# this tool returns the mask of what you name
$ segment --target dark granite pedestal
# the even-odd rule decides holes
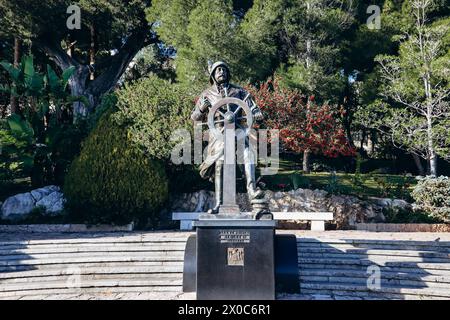
[[[274,241],[276,221],[270,220],[228,219],[204,219],[194,223],[197,228],[196,247],[196,285],[197,299],[201,300],[214,299],[247,299],[268,300],[275,299],[275,276]]]

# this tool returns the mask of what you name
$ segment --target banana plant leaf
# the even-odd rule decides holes
[[[19,138],[24,138],[30,142],[31,143],[34,136],[34,131],[28,121],[21,119],[20,115],[15,114],[11,114],[7,119],[8,124],[13,135]]]
[[[73,74],[75,72],[75,68],[76,67],[72,66],[63,71],[61,78],[63,89],[65,90],[68,84],[68,82],[70,78]]]
[[[33,61],[33,56],[31,55],[26,55],[22,57],[22,69],[24,73],[25,78],[30,77],[32,77],[35,73],[35,71]]]
[[[8,73],[13,81],[14,82],[19,82],[21,73],[21,70],[18,68],[14,67],[11,63],[4,61],[3,60],[0,64]]]
[[[84,96],[70,96],[67,98],[67,102],[69,103],[80,102],[84,104],[85,106],[89,106],[90,104],[89,100]]]
[[[1,85],[0,83],[0,92],[3,93],[9,93],[7,94],[11,93],[11,89],[9,85],[5,84],[7,85]]]
[[[44,117],[45,114],[49,111],[50,107],[48,101],[43,100],[45,101],[40,102],[38,106],[38,113],[40,118]]]
[[[51,66],[47,64],[47,74],[48,84],[50,88],[51,92],[52,92],[59,95],[60,94],[62,90],[62,86],[61,85],[60,80],[56,73],[51,67]]]
[[[19,159],[19,161],[21,161],[23,166],[23,170],[25,171],[29,171],[33,168],[34,162],[34,156],[32,155],[23,154]]]

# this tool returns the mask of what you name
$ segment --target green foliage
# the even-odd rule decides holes
[[[411,185],[409,177],[404,175],[397,179],[394,180],[387,176],[371,174],[369,176],[374,180],[382,197],[396,198],[403,199],[408,201],[412,199],[411,198],[410,190]]]
[[[361,173],[360,176],[361,185],[357,187],[354,183],[354,174],[349,174],[338,172],[331,170],[331,173],[325,172],[317,172],[309,174],[303,173],[295,168],[297,164],[283,158],[280,162],[280,169],[276,175],[262,177],[263,182],[266,184],[268,189],[273,191],[286,190],[290,190],[294,188],[320,189],[329,191],[331,193],[353,195],[361,198],[378,197],[399,198],[410,202],[411,198],[410,194],[417,181],[413,176],[405,175],[381,174],[367,174]]]
[[[362,158],[359,152],[358,154],[357,152],[355,173],[353,177],[353,184],[357,187],[361,187],[363,184],[363,182],[361,174],[361,170]]]
[[[387,222],[390,223],[435,223],[440,221],[427,215],[426,213],[418,211],[413,211],[405,209],[395,208],[386,208],[382,210]]]
[[[286,1],[284,5],[280,28],[285,42],[287,60],[276,72],[281,78],[282,84],[289,87],[299,89],[307,95],[315,95],[319,101],[329,100],[333,103],[337,103],[347,80],[346,75],[342,73],[344,61],[343,49],[347,46],[345,37],[349,29],[354,22],[354,14],[351,2],[341,1],[317,0],[313,1]]]
[[[156,29],[158,34],[165,43],[169,45],[172,45],[178,48],[184,47],[189,45],[190,39],[186,32],[186,29],[189,23],[189,17],[190,13],[198,4],[198,0],[152,0],[152,6],[146,10],[147,18],[148,21],[159,21],[159,25]]]
[[[450,179],[444,176],[436,177],[428,176],[420,179],[413,191],[412,194],[418,209],[425,211],[430,217],[448,223],[450,222]]]
[[[167,58],[163,53],[162,49],[156,44],[152,44],[141,49],[135,56],[124,73],[122,79],[127,82],[131,82],[138,79],[142,78],[146,76],[156,75],[161,78],[169,80],[173,80],[175,78],[175,74],[172,65],[168,63]]]
[[[7,118],[7,122],[9,126],[11,133],[16,137],[20,139],[22,139],[30,143],[32,143],[34,135],[34,131],[30,124],[26,121],[22,119],[19,115],[15,114],[12,114]]]
[[[175,131],[181,129],[186,129],[192,132],[192,123],[190,119],[190,115],[195,101],[194,91],[185,85],[181,84],[172,84],[165,80],[160,79],[155,76],[147,78],[141,79],[129,85],[117,92],[118,100],[117,106],[119,111],[113,115],[114,119],[120,124],[126,125],[129,130],[130,139],[142,148],[146,154],[152,157],[160,159],[168,159],[173,148],[179,141],[171,138]]]
[[[168,190],[168,184],[164,168],[160,162],[150,159],[141,152],[129,138],[126,128],[117,125],[111,116],[111,112],[107,112],[100,120],[97,127],[90,134],[83,144],[80,155],[74,160],[66,177],[64,188],[64,192],[67,198],[67,207],[70,211],[71,216],[76,220],[92,223],[110,223],[125,224],[131,221],[142,221],[149,218],[154,226],[158,219],[158,210],[167,198]]]
[[[333,73],[327,73],[319,63],[311,63],[308,68],[301,62],[296,62],[293,60],[287,65],[282,65],[277,71],[277,75],[280,79],[281,85],[285,87],[294,88],[298,89],[302,92],[315,95],[320,102],[326,99],[336,103],[338,98],[345,86],[346,80],[345,76],[341,74],[337,71]]]
[[[406,7],[415,19],[409,23],[407,36],[401,35],[396,38],[400,43],[397,55],[378,55],[375,60],[379,63],[382,70],[380,73],[384,81],[379,89],[385,98],[381,104],[385,116],[378,119],[378,128],[389,134],[396,145],[425,159],[434,159],[436,154],[445,159],[450,160],[450,146],[448,142],[448,132],[450,128],[450,123],[447,116],[450,111],[448,96],[450,92],[449,76],[450,64],[450,50],[445,46],[450,28],[450,20],[446,18],[438,20],[432,23],[430,18],[433,7],[433,2],[413,1]],[[435,175],[436,167],[431,163],[431,172]]]
[[[48,65],[46,75],[35,70],[33,55],[24,55],[20,66],[16,67],[5,61],[0,64],[8,72],[12,86],[2,88],[22,102],[23,107],[20,114],[11,114],[7,119],[8,127],[1,130],[10,130],[2,133],[3,139],[10,135],[18,141],[2,141],[5,150],[3,156],[5,163],[4,167],[6,171],[14,169],[21,174],[30,174],[34,188],[47,184],[61,184],[68,165],[78,153],[81,141],[88,133],[83,123],[73,123],[69,113],[73,101],[85,101],[85,97],[70,96],[67,89],[68,81],[76,68],[72,67],[65,69],[60,76]],[[5,175],[12,178],[16,175],[11,172]],[[20,140],[23,144],[17,144]]]
[[[87,121],[87,128],[89,132],[93,130],[96,126],[99,121],[104,114],[112,111],[116,110],[116,107],[118,99],[116,94],[114,93],[109,93],[111,94],[106,94],[102,96],[101,102],[99,104],[95,109],[95,112],[91,113],[88,118]]]
[[[15,117],[10,117],[9,121],[5,120],[0,120],[0,183],[3,184],[10,182],[16,178],[28,175],[31,170],[33,162],[33,155],[32,146],[28,136],[22,129],[28,128]]]
[[[154,1],[151,8],[147,9],[147,20],[161,22],[154,30],[166,44],[176,47],[177,53],[176,62],[175,60],[177,76],[180,81],[199,84],[207,83],[208,79],[207,68],[207,61],[225,60],[230,66],[232,77],[239,82],[263,80],[271,73],[272,63],[276,56],[274,43],[267,33],[270,29],[261,29],[254,33],[255,26],[252,22],[261,18],[268,23],[274,22],[274,18],[267,15],[272,6],[268,6],[263,10],[266,14],[264,18],[255,13],[256,9],[250,11],[244,22],[233,8],[233,1],[227,0],[193,0],[189,1],[171,0],[169,1]],[[254,6],[261,7],[261,3],[259,2]],[[261,25],[262,21],[257,23]]]
[[[39,2],[32,0],[22,0],[18,1],[0,0],[0,26],[1,32],[10,35],[16,35],[23,39],[27,39],[38,38],[43,35],[51,36],[54,39],[60,40],[69,33],[65,22],[69,16],[66,12],[68,7],[73,4],[79,5],[81,12],[81,29],[77,31],[75,35],[79,41],[77,45],[89,43],[90,39],[90,25],[96,25],[99,33],[97,40],[100,51],[113,42],[120,40],[123,35],[140,24],[145,8],[149,5],[148,1],[96,0],[82,0],[74,2],[70,0],[55,0]]]
[[[329,181],[325,188],[325,190],[331,194],[341,194],[345,193],[345,188],[343,188],[340,181],[339,182],[339,177],[336,173],[335,171],[330,172]]]

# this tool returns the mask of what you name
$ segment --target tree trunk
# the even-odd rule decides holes
[[[89,57],[90,75],[90,79],[91,81],[95,79],[94,68],[95,61],[96,43],[96,35],[95,26],[92,24],[90,27],[90,42]]]
[[[68,37],[66,43],[67,47],[66,52],[69,57],[73,57],[74,53],[75,45],[76,41],[72,41],[72,36],[69,32]]]
[[[310,173],[310,168],[309,164],[310,160],[310,149],[309,151],[308,149],[303,152],[303,173]]]
[[[14,38],[14,67],[18,67],[20,62],[20,54],[21,40],[18,38]],[[18,113],[19,110],[18,105],[17,97],[11,95],[10,100],[10,108],[11,114]],[[15,84],[12,85],[15,86]]]
[[[76,97],[77,96],[81,96],[85,95],[86,89],[86,83],[89,73],[89,69],[85,66],[79,65],[73,75],[69,80],[69,83],[71,91],[71,95]],[[80,117],[85,117],[88,113],[88,106],[86,106],[80,102],[73,102],[73,109],[74,123]]]
[[[83,64],[78,61],[67,52],[61,48],[59,41],[48,34],[37,39],[33,42],[43,51],[63,70],[73,66],[77,69],[69,80],[72,96],[85,96],[90,102],[89,107],[80,102],[76,102],[73,107],[74,121],[79,117],[83,117],[93,110],[98,103],[103,95],[113,90],[129,63],[140,49],[144,46],[159,41],[156,37],[148,39],[148,25],[146,21],[143,26],[133,31],[127,38],[117,54],[106,59],[103,64],[105,70],[94,79],[87,84],[87,80],[90,74],[90,69],[88,64]],[[102,69],[100,65],[97,69]]]
[[[437,175],[437,155],[433,152],[432,156],[431,154],[430,157],[430,175],[436,177]]]
[[[364,150],[364,142],[366,138],[366,130],[364,129],[362,129],[361,137],[360,146],[360,151],[363,152]]]
[[[425,175],[425,171],[420,159],[420,157],[416,154],[412,154],[412,156],[416,165],[417,169],[420,176],[424,176]]]
[[[429,174],[432,176],[437,176],[437,157],[436,153],[434,149],[432,125],[431,108],[433,107],[429,106],[427,108],[427,139],[428,137],[427,143],[429,159]]]

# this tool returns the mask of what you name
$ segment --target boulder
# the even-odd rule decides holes
[[[11,220],[17,220],[25,218],[34,208],[41,207],[45,209],[44,213],[53,215],[63,210],[64,202],[64,197],[58,186],[52,185],[33,190],[29,192],[15,195],[8,198],[5,201],[1,206],[1,215],[2,219]]]
[[[43,198],[47,196],[56,191],[60,191],[60,189],[58,186],[54,185],[50,185],[45,187],[44,187],[33,190],[30,192],[36,202],[40,201]]]
[[[45,212],[48,214],[54,215],[54,214],[62,211],[64,207],[64,197],[62,193],[58,191],[54,191],[40,200],[36,202],[35,206],[39,207],[43,207],[45,208]]]
[[[398,209],[413,210],[412,205],[405,201],[399,199],[377,198],[370,198],[367,200],[362,200],[355,196],[330,194],[324,190],[314,190],[297,188],[296,190],[274,192],[269,190],[265,192],[268,200],[270,210],[274,212],[286,212],[303,211],[316,212],[331,211],[334,215],[334,221],[337,229],[354,229],[358,223],[377,222],[385,222],[384,209]],[[205,190],[194,193],[177,195],[174,198],[171,212],[180,212],[205,211],[214,205],[214,192]],[[237,194],[237,201],[241,211],[251,211],[246,194]]]
[[[3,219],[13,220],[22,218],[31,212],[35,206],[35,200],[31,193],[21,193],[10,197],[6,199],[1,208],[2,216]]]

